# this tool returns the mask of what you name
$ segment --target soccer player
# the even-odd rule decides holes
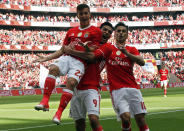
[[[98,49],[94,52],[84,52],[71,50],[68,53],[79,57],[88,60],[100,59],[104,59],[106,60],[106,64],[107,76],[109,81],[111,96],[115,112],[116,112],[118,117],[121,119],[122,123],[122,131],[131,131],[131,127],[130,114],[134,116],[140,131],[149,131],[148,125],[146,123],[145,117],[146,111],[146,107],[145,107],[142,95],[135,80],[133,73],[133,67],[134,63],[136,63],[142,66],[145,64],[144,60],[140,55],[138,50],[134,47],[127,46],[125,43],[128,36],[128,26],[121,22],[115,26],[115,37],[116,43],[112,45],[113,44],[105,44],[103,45]]]
[[[162,65],[162,69],[159,70],[160,80],[161,84],[161,88],[164,89],[164,97],[167,97],[167,86],[169,77],[168,70],[167,71],[166,67],[165,64]]]
[[[91,127],[93,130],[94,131],[103,131],[103,129],[99,122],[100,106],[100,96],[99,89],[97,89],[101,86],[99,85],[100,79],[100,73],[104,67],[105,65],[105,61],[96,61],[96,62],[89,64],[85,71],[85,73],[81,80],[76,88],[77,90],[75,91],[71,101],[70,111],[70,115],[75,121],[75,126],[77,131],[85,131],[85,124],[86,114],[88,114],[88,116],[90,123]],[[108,39],[110,38],[113,31],[113,25],[108,22],[104,22],[100,27],[100,28],[102,32],[102,39],[100,44],[103,45],[101,44],[107,43]]]
[[[67,78],[66,89],[63,90],[63,93],[60,100],[60,104],[56,113],[54,116],[52,121],[57,124],[60,124],[60,120],[62,113],[70,101],[73,95],[73,91],[75,87],[76,87],[83,75],[87,64],[86,62],[78,57],[74,57],[69,55],[63,55],[63,48],[60,49],[60,50],[50,55],[45,57],[41,57],[36,60],[38,62],[42,62],[50,60],[59,57],[54,63],[52,63],[50,67],[48,76],[45,81],[43,98],[39,104],[35,106],[35,109],[38,110],[48,111],[49,109],[49,104],[48,104],[50,97],[51,93],[55,86],[56,77],[61,75],[63,76],[67,75]],[[85,4],[81,4],[77,6],[77,16],[80,22],[80,26],[79,26],[72,28],[67,32],[63,45],[69,45],[73,46],[76,50],[80,50],[83,51],[87,49],[89,49],[82,46],[81,45],[87,41],[91,42],[88,46],[94,49],[99,46],[100,40],[101,42],[102,33],[100,29],[94,26],[90,25],[90,19],[91,15],[89,6]]]

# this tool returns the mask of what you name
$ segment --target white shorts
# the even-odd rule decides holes
[[[89,114],[87,115],[93,114],[99,116],[100,112],[100,99],[101,97],[99,93],[98,92],[98,91],[91,89],[87,90],[80,90],[74,91],[74,94],[71,101],[70,110],[70,117],[74,119],[74,120],[83,119],[81,118],[85,119],[86,117],[87,112]]]
[[[82,77],[84,73],[85,67],[84,69],[84,64],[80,61],[73,57],[69,56],[64,56],[64,55],[60,57],[54,61],[55,62],[51,64],[58,66],[56,67],[59,67],[61,77],[62,76],[68,75],[67,76],[67,78],[71,78],[70,77],[74,78],[79,82]]]
[[[161,80],[161,88],[162,86],[167,87],[168,81],[167,80],[163,80],[162,82]]]
[[[113,107],[117,115],[117,119],[120,120],[120,115],[126,112],[130,112],[131,116],[133,116],[137,114],[146,113],[147,113],[146,108],[144,104],[143,98],[141,93],[140,90],[133,88],[120,88],[122,89],[114,90],[112,91],[111,96],[112,101],[113,105]]]

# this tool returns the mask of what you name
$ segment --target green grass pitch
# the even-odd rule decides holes
[[[64,112],[62,118],[62,124],[58,126],[52,123],[51,120],[56,111],[59,104],[60,96],[62,95],[52,95],[50,103],[50,111],[48,112],[36,111],[32,108],[37,104],[38,104],[42,97],[42,95],[32,96],[18,96],[4,97],[0,97],[0,131],[58,131],[75,131],[74,125],[74,121],[68,117],[69,111],[69,105]],[[184,88],[168,88],[168,98],[163,97],[163,90],[159,89],[145,89],[141,90],[144,98],[148,113],[146,117],[147,122],[151,131],[184,131]],[[115,114],[113,110],[110,98],[108,92],[102,92],[101,109],[100,122],[104,129],[104,131],[121,131],[120,122],[117,122]],[[132,118],[132,131],[139,131],[133,118]],[[87,118],[87,131],[91,131],[88,120]]]

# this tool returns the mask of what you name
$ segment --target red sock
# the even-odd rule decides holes
[[[55,87],[56,78],[54,76],[50,75],[46,78],[44,86],[44,90],[42,102],[46,104],[47,104],[49,100],[53,90]]]
[[[97,128],[92,130],[95,131],[103,131],[103,127],[101,126],[100,126]]]
[[[149,131],[149,129],[148,125],[145,125],[138,128],[140,129],[138,130],[143,131]]]
[[[167,93],[167,89],[164,89],[164,95],[168,94]]]
[[[131,124],[130,123],[126,124],[123,122],[122,125],[122,131],[131,131]]]
[[[56,113],[56,114],[58,118],[59,120],[60,118],[62,114],[62,113],[72,98],[73,94],[73,91],[66,89],[62,91],[64,92],[63,93],[60,100],[60,104]]]

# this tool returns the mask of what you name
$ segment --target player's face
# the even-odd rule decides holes
[[[88,8],[85,8],[79,11],[77,11],[77,16],[81,23],[82,22],[88,22],[90,20],[91,14]]]
[[[128,33],[126,27],[122,26],[118,26],[115,31],[115,37],[116,41],[121,42],[119,43],[124,43],[126,40],[128,36]]]
[[[105,43],[106,43],[111,36],[111,35],[113,31],[113,30],[110,26],[106,25],[101,28],[102,34],[102,42]]]

